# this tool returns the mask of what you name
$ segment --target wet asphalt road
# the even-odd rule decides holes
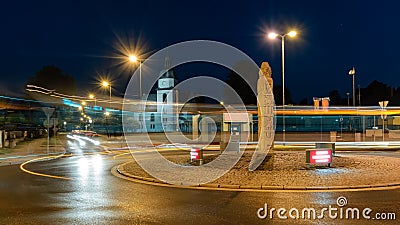
[[[399,224],[400,210],[400,189],[380,191],[310,193],[254,192],[216,191],[181,189],[153,186],[131,182],[114,176],[110,172],[112,167],[128,160],[128,158],[119,158],[113,159],[113,154],[99,154],[100,149],[89,145],[84,148],[79,147],[76,142],[68,151],[77,155],[54,160],[34,163],[26,165],[27,169],[37,172],[67,177],[73,180],[56,179],[32,175],[21,171],[17,165],[0,167],[0,224]],[[398,220],[330,219],[326,212],[323,219],[279,219],[275,211],[273,218],[259,219],[256,211],[267,203],[269,207],[290,209],[294,207],[300,210],[306,207],[312,207],[319,211],[323,208],[328,206],[337,207],[336,199],[341,196],[347,197],[348,204],[343,209],[356,207],[361,210],[368,207],[374,211],[369,215],[374,216],[376,212],[395,212]]]

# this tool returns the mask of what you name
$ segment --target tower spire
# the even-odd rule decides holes
[[[171,62],[169,57],[167,55],[165,58],[165,63],[164,68],[167,72],[171,67]]]

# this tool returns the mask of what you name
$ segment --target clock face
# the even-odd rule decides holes
[[[172,84],[171,79],[161,79],[163,80],[159,80],[159,87],[162,88],[169,88],[173,85],[171,85],[171,82]]]

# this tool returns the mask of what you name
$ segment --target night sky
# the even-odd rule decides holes
[[[281,46],[279,40],[272,41],[265,38],[267,31],[287,32],[294,27],[298,32],[298,37],[286,40],[286,66],[285,75],[286,85],[292,93],[294,100],[298,101],[305,97],[325,97],[332,89],[338,89],[344,98],[347,91],[351,91],[351,78],[347,73],[354,65],[356,69],[356,85],[366,86],[375,79],[396,87],[400,85],[398,69],[398,54],[400,50],[400,12],[400,1],[393,0],[367,1],[336,0],[332,1],[311,0],[307,1],[294,0],[258,1],[182,1],[182,3],[173,1],[60,1],[0,1],[1,57],[0,94],[14,94],[15,90],[22,89],[28,78],[45,65],[55,65],[75,77],[81,90],[93,88],[97,76],[108,71],[114,82],[119,83],[118,91],[123,92],[124,83],[129,77],[128,71],[118,69],[114,58],[116,42],[130,42],[131,47],[141,46],[141,53],[150,54],[169,45],[183,41],[199,39],[215,40],[235,46],[246,53],[258,64],[265,60],[271,63],[275,84],[281,84]],[[187,78],[186,74],[178,74],[181,79]]]

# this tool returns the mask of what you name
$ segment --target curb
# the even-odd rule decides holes
[[[152,178],[138,176],[131,174],[124,169],[124,166],[131,162],[129,161],[115,167],[117,173],[125,177],[133,178],[133,181],[141,181],[147,184],[152,185],[156,184],[160,186],[180,188],[189,188],[196,189],[205,188],[209,190],[217,190],[240,191],[301,191],[305,192],[332,191],[367,191],[373,189],[395,189],[400,188],[400,182],[393,183],[366,185],[337,186],[281,186],[247,185],[241,185],[219,184],[200,184],[193,186],[181,186],[172,184]]]

